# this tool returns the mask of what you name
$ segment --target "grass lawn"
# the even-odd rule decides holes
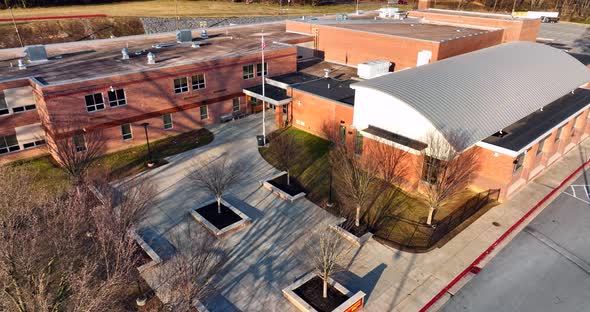
[[[296,164],[292,169],[291,172],[308,192],[307,198],[318,205],[323,207],[329,196],[329,182],[330,178],[328,154],[330,145],[328,141],[298,129],[291,127],[281,133],[291,133],[299,139],[300,146]],[[389,208],[386,215],[397,216],[411,221],[409,222],[401,222],[395,218],[387,218],[375,235],[398,242],[407,242],[409,238],[413,237],[412,243],[418,245],[426,245],[432,229],[425,227],[416,227],[412,223],[425,223],[429,210],[427,203],[419,197],[403,192],[401,195],[400,204]],[[463,205],[478,193],[468,188],[460,193],[435,213],[435,223],[444,218]],[[263,158],[271,164],[277,163],[268,152],[267,148],[260,148],[259,150]],[[378,206],[385,191],[380,193],[374,202]],[[484,212],[497,203],[493,203],[480,210]],[[471,221],[475,220],[480,215],[478,211]]]
[[[147,145],[142,145],[128,149],[105,155],[97,159],[90,170],[99,170],[102,172],[111,172],[111,179],[115,180],[138,173],[147,169],[146,163]],[[169,137],[150,143],[152,151],[153,158],[158,160],[202,146],[209,144],[214,138],[212,133],[205,129],[199,129],[178,135]],[[66,173],[58,167],[50,156],[18,161],[8,164],[11,166],[17,166],[38,174],[38,178],[36,182],[40,187],[44,187],[56,192],[64,189],[68,184],[68,177]]]
[[[15,17],[37,16],[70,15],[103,14],[110,16],[164,17],[176,17],[175,0],[147,0],[145,1],[134,1],[102,4],[65,6],[19,9],[13,9]],[[243,2],[215,1],[192,1],[178,0],[177,11],[180,17],[190,17],[194,16],[203,17],[238,16],[262,16],[277,15],[281,12],[279,5],[257,3],[247,4]],[[321,14],[351,12],[355,11],[355,4],[337,4],[335,5],[311,6],[294,5],[289,7],[283,6],[283,14],[296,15]],[[375,10],[387,4],[371,3],[365,4],[361,3],[359,7],[363,10]],[[0,18],[9,18],[10,14],[8,10],[0,10]]]

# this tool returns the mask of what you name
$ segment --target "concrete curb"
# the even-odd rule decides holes
[[[238,215],[242,220],[234,223],[222,229],[219,229],[214,225],[207,220],[197,212],[198,208],[191,210],[191,215],[196,221],[200,223],[210,232],[217,237],[221,238],[228,234],[241,228],[246,226],[251,223],[251,219],[246,215],[229,203],[222,198],[221,203],[228,208]],[[199,206],[199,208],[213,203],[216,203],[216,199],[214,199],[209,201],[205,202]]]
[[[269,183],[268,181],[272,180],[283,175],[284,175],[288,173],[284,171],[271,177],[259,183],[265,188],[269,190],[278,196],[283,200],[285,200],[291,202],[291,203],[301,198],[305,197],[306,193],[302,192],[293,196],[285,192]]]

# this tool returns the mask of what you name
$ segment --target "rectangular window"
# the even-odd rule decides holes
[[[131,125],[129,124],[124,124],[122,125],[121,126],[122,136],[123,140],[129,140],[133,138],[131,127]]]
[[[115,89],[117,90],[109,91],[107,92],[108,98],[109,103],[110,107],[114,107],[126,105],[126,100],[125,93],[123,89]]]
[[[354,148],[355,154],[360,155],[362,154],[363,150],[363,137],[361,133],[357,131],[356,133],[355,140]]]
[[[200,114],[201,120],[204,120],[208,119],[208,107],[207,105],[204,105],[200,106]]]
[[[425,156],[422,171],[422,175],[421,180],[427,183],[432,184],[437,182],[441,170],[442,160],[429,156]]]
[[[196,74],[198,75],[193,75],[191,79],[192,79],[192,89],[195,90],[201,89],[205,88],[205,79],[204,74]]]
[[[250,79],[254,78],[254,65],[252,64],[248,65],[244,65],[243,68],[243,79]]]
[[[536,157],[538,157],[542,155],[543,151],[544,145],[546,138],[543,138],[538,144],[538,148],[536,152]]]
[[[99,111],[104,109],[105,107],[104,100],[102,94],[103,93],[94,93],[96,94],[86,95],[85,97],[85,101],[87,109],[88,112]]]
[[[180,78],[174,79],[174,90],[175,94],[184,93],[184,92],[188,92],[188,81],[187,77],[184,77]]]
[[[237,98],[233,98],[233,111],[236,112],[240,111],[240,99],[238,96]]]
[[[256,67],[257,67],[257,76],[262,76],[262,63],[258,63]],[[268,74],[268,65],[266,61],[264,64],[264,75],[267,76]]]
[[[514,162],[513,173],[514,174],[516,174],[523,165],[524,161],[524,154],[519,154],[521,155],[518,155]]]
[[[562,134],[562,131],[564,126],[563,126],[559,128],[558,128],[554,141],[555,143],[559,142],[561,134]]]
[[[23,149],[27,149],[46,144],[45,140],[39,140],[37,141],[23,144]]]
[[[172,129],[173,127],[173,123],[172,119],[171,114],[167,114],[163,115],[163,120],[164,128],[165,130]]]
[[[285,104],[284,106],[283,104],[282,111],[284,115],[288,115],[288,104]]]
[[[6,115],[10,113],[7,106],[5,99],[3,95],[0,95],[0,115]]]
[[[8,136],[0,137],[0,154],[4,154],[20,150],[20,148],[16,135],[10,135]]]
[[[12,107],[13,113],[18,113],[31,110],[35,110],[36,109],[36,105],[34,104],[29,105],[16,107]]]
[[[80,134],[81,135],[74,135],[73,137],[73,141],[74,147],[76,152],[81,152],[86,150],[86,145],[84,135]]]

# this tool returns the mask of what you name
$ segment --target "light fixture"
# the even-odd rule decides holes
[[[111,91],[109,92],[114,92],[115,90],[113,86],[111,85],[109,90]]]

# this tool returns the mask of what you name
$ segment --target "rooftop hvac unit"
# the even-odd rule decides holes
[[[358,64],[357,69],[357,73],[360,78],[365,79],[369,79],[381,76],[388,73],[391,63],[387,61],[379,60],[374,60],[376,61],[371,61],[363,63]]]
[[[207,31],[208,30],[203,29],[201,33],[201,39],[208,39],[209,37]]]
[[[151,65],[156,63],[156,57],[154,53],[150,52],[147,55],[147,63]]]
[[[47,55],[46,50],[44,45],[30,45],[32,46],[27,46],[24,48],[24,52],[28,59],[32,62],[47,61]]]
[[[129,59],[129,51],[127,47],[123,47],[121,51],[122,55],[122,59],[125,60]]]
[[[191,30],[183,29],[185,30],[178,30],[176,33],[176,39],[178,43],[191,42],[192,40],[192,35]]]

